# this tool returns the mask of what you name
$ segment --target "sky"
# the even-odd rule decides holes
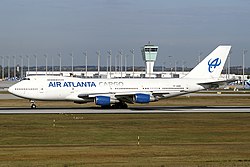
[[[173,66],[175,60],[180,67],[184,61],[186,66],[193,67],[197,64],[199,55],[203,59],[207,55],[220,44],[228,44],[232,45],[231,64],[235,66],[242,66],[242,53],[243,49],[249,50],[245,56],[245,65],[250,67],[250,0],[212,0],[208,1],[194,0],[0,0],[0,56],[10,56],[13,60],[13,56],[17,57],[17,64],[21,61],[20,56],[25,57],[24,64],[27,64],[26,55],[30,56],[30,65],[35,64],[34,53],[38,58],[38,65],[45,65],[45,58],[44,53],[48,55],[48,64],[51,64],[53,56],[54,65],[59,65],[59,60],[58,53],[62,53],[62,65],[71,65],[71,60],[70,53],[74,54],[74,65],[85,65],[85,58],[83,52],[87,52],[89,65],[97,65],[97,56],[96,52],[100,51],[102,65],[106,65],[106,61],[109,49],[112,51],[112,63],[114,66],[114,57],[118,55],[121,49],[124,55],[128,55],[128,64],[132,65],[131,49],[135,49],[135,65],[144,65],[140,50],[142,46],[150,41],[151,43],[159,46],[158,56],[155,65],[160,66],[166,61],[166,67]]]

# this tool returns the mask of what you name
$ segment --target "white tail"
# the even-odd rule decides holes
[[[210,79],[218,79],[220,76],[227,58],[230,50],[231,48],[231,46],[227,45],[220,45],[212,52],[201,62],[183,78],[191,78]]]

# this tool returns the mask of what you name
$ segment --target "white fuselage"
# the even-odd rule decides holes
[[[55,100],[78,101],[84,101],[84,99],[77,96],[80,95],[88,95],[89,97],[99,95],[103,95],[112,97],[112,95],[117,94],[130,94],[146,92],[147,93],[158,93],[164,95],[161,97],[169,97],[176,96],[192,92],[199,91],[205,88],[196,84],[196,80],[192,79],[127,79],[86,79],[70,77],[48,76],[31,76],[9,88],[9,91],[13,94],[20,97],[33,100]]]

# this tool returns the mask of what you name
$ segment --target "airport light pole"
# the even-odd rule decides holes
[[[116,57],[118,56],[114,56],[114,69],[116,75]]]
[[[123,54],[122,50],[118,52],[120,53],[120,67],[121,79],[122,77],[122,69],[123,71],[122,66],[122,62]]]
[[[2,62],[2,81],[4,78],[4,58],[5,57],[1,56]]]
[[[130,50],[130,51],[132,55],[132,65],[133,77],[134,79],[134,49]]]
[[[36,76],[37,74],[37,57],[34,53],[33,57],[34,55],[36,66]]]
[[[127,70],[127,59],[129,55],[125,55],[124,60],[125,58],[125,70],[124,68],[125,72],[125,76],[126,76]]]
[[[11,57],[7,56],[7,60],[8,68],[7,70],[8,74],[8,79],[10,79],[10,58]]]
[[[26,55],[27,59],[27,64],[28,62],[27,67],[28,67],[27,71],[29,72],[29,63],[30,59],[29,61],[29,55]],[[26,71],[26,75],[27,77],[27,73]]]
[[[177,71],[177,67],[178,61],[175,61],[175,68],[174,66],[175,70],[175,75]]]
[[[231,60],[232,51],[229,52],[228,61],[228,79],[230,79],[230,69],[231,63],[230,60],[231,62],[230,58]]]
[[[115,58],[115,74],[118,70],[119,62],[119,55],[116,55]]]
[[[61,74],[61,54],[60,53],[58,54],[59,60],[59,66],[60,76]]]
[[[110,70],[110,77],[111,79],[112,66],[112,51],[110,49],[108,52],[109,56]]]
[[[162,73],[163,73],[166,65],[166,61],[163,61],[162,66]]]
[[[107,55],[107,63],[106,68],[107,76],[108,78],[108,74],[109,68],[108,70],[109,64],[109,55]]]
[[[243,51],[243,56],[242,54],[243,60],[242,64],[243,62],[242,68],[243,72],[242,70],[242,75],[243,79],[242,77],[242,83],[244,89],[245,82],[244,84],[244,79],[245,75],[244,77],[245,73],[244,75],[245,71],[245,55],[247,52],[247,51],[245,48]]]
[[[21,72],[20,77],[22,80],[23,76],[23,56],[20,56],[21,62]]]
[[[4,78],[4,58],[5,57],[1,56],[2,68],[2,75],[1,73],[2,77],[1,75],[2,81]]]
[[[228,57],[228,79],[230,79],[230,54]]]
[[[172,79],[172,65],[171,60],[172,56],[168,56],[170,61],[169,60],[170,69],[171,73],[170,74]]]
[[[47,55],[46,54],[44,55],[45,59],[45,64],[46,64],[45,68],[46,72],[46,77],[47,75]]]
[[[149,78],[151,78],[151,62],[150,64],[149,62],[148,67],[146,65],[146,69],[147,68],[150,70],[148,71],[147,69],[144,71],[146,71],[146,76],[147,74],[147,72],[149,72]],[[149,54],[151,58],[151,49],[149,49]],[[149,42],[148,42],[149,44],[151,43]]]
[[[87,51],[85,52],[83,52],[83,54],[85,57],[85,78],[87,78],[87,74],[88,68],[87,70],[88,64],[87,66],[88,62],[87,55]]]
[[[119,74],[121,70],[120,69],[120,54],[117,54],[116,58],[117,56],[117,70],[118,74]]]
[[[16,67],[15,69],[16,65],[16,56],[13,56],[13,78],[15,81],[16,75]]]
[[[51,57],[52,62],[51,60],[51,67],[52,69],[51,68],[52,72],[52,76],[54,71],[54,67],[53,54]]]
[[[73,53],[70,53],[72,65],[72,74],[73,76],[74,68],[73,70],[74,66],[74,60]]]
[[[184,73],[184,70],[186,62],[184,61],[182,61],[182,73]]]
[[[100,76],[100,51],[98,51],[96,52],[98,59],[98,68],[97,66],[98,74],[98,79]]]

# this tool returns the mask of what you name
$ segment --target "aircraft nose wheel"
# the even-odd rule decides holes
[[[31,104],[31,108],[34,109],[37,107],[35,104]]]
[[[36,103],[35,105],[35,101],[31,100],[30,103],[31,101],[31,108],[33,109],[37,108]]]

